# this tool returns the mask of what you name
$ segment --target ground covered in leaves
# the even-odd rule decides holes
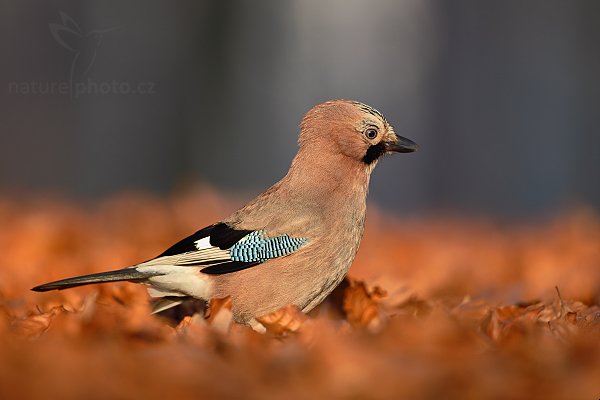
[[[61,292],[33,293],[28,288],[50,280],[121,267],[151,258],[178,239],[229,214],[238,204],[204,189],[165,200],[130,194],[85,207],[57,199],[31,200],[0,199],[0,399],[36,398],[87,399],[221,398],[290,399],[323,398],[596,399],[600,397],[600,217],[590,210],[578,210],[547,221],[502,225],[483,220],[441,218],[401,220],[370,208],[364,241],[348,279],[325,303],[306,317],[290,306],[261,320],[270,330],[263,335],[231,322],[229,299],[216,299],[204,313],[164,317],[150,316],[145,288],[129,283],[90,286]]]

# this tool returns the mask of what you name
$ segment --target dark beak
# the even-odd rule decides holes
[[[385,148],[387,152],[410,153],[415,151],[420,147],[416,143],[409,139],[401,136],[396,136],[397,140],[396,142],[385,142]]]

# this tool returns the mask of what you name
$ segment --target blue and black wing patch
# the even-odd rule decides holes
[[[218,223],[207,227],[176,243],[151,262],[156,263],[162,257],[176,258],[175,265],[206,266],[200,271],[207,274],[224,274],[239,271],[262,263],[269,260],[291,254],[306,244],[308,240],[304,238],[294,238],[287,235],[282,235],[274,237],[268,237],[263,230],[237,230],[224,223]]]
[[[301,238],[293,238],[287,235],[278,236],[271,238],[266,236],[262,230],[252,232],[236,243],[230,249],[230,255],[232,260],[246,262],[263,262],[271,259],[288,255],[302,247],[307,241],[307,239]]]
[[[201,272],[209,274],[220,274],[239,271],[275,258],[286,256],[294,252],[307,243],[307,239],[301,238],[293,238],[287,235],[278,236],[271,238],[266,236],[263,230],[258,230],[250,233],[232,246],[229,250],[231,261],[221,264],[212,265],[201,270]]]

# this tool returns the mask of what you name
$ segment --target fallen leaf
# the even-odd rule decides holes
[[[274,312],[258,318],[257,321],[263,325],[269,333],[279,336],[286,335],[284,334],[298,332],[308,317],[295,305],[288,305]]]
[[[370,331],[376,331],[382,328],[384,319],[384,315],[381,309],[379,301],[386,295],[385,291],[379,287],[375,287],[370,291],[368,291],[364,282],[354,280],[350,280],[350,285],[345,289],[343,306],[348,321],[354,328],[365,328]]]
[[[231,297],[228,296],[224,298],[215,298],[210,300],[207,308],[205,317],[207,320],[209,325],[216,331],[223,334],[229,332],[233,319]]]

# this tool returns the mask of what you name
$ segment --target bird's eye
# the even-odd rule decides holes
[[[373,128],[368,128],[364,133],[367,138],[372,140],[376,138],[378,133],[377,129]]]

